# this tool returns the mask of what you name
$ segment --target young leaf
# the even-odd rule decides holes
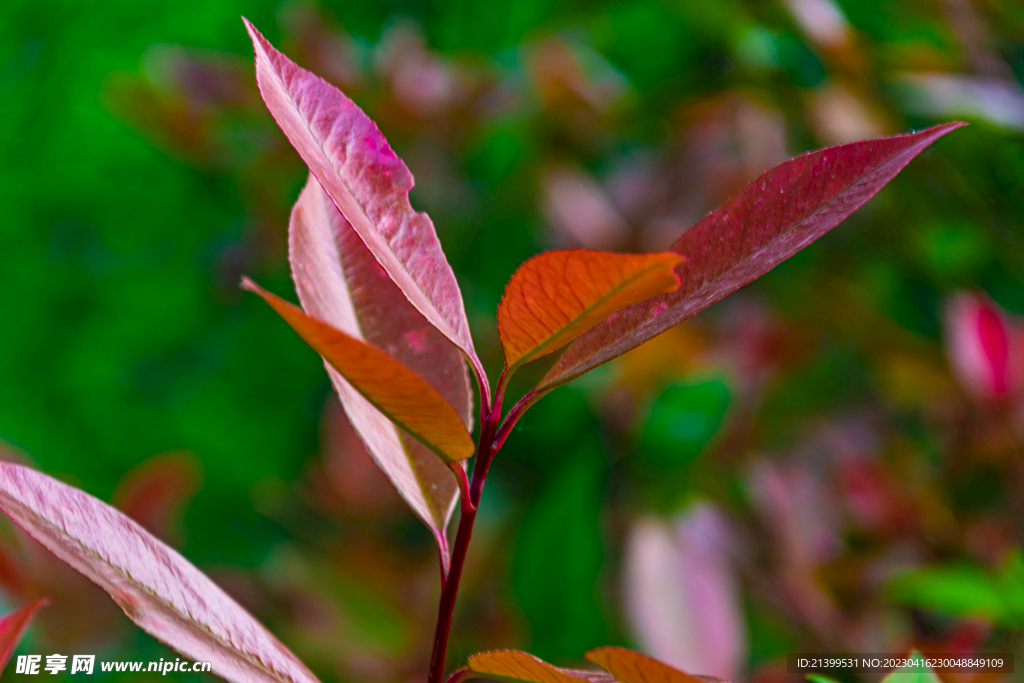
[[[357,391],[381,413],[446,462],[459,462],[471,456],[475,448],[473,441],[455,410],[427,381],[381,349],[349,335],[307,314],[300,308],[264,290],[247,278],[243,278],[242,287],[261,296],[315,350]]]
[[[49,599],[44,597],[37,600],[22,608],[3,617],[0,621],[0,673],[2,673],[14,650],[20,641],[24,633],[38,610],[49,603]]]
[[[264,101],[283,132],[370,251],[416,309],[465,353],[478,377],[485,400],[489,405],[489,389],[485,373],[474,349],[459,287],[428,216],[412,209],[407,195],[414,182],[411,173],[390,147],[374,123],[337,88],[295,64],[275,49],[248,20],[244,20],[254,46],[257,81]]]
[[[587,652],[585,656],[586,660],[598,665],[612,675],[618,683],[702,683],[697,678],[637,652],[623,648],[606,646]]]
[[[670,248],[688,259],[676,269],[682,284],[675,292],[651,298],[628,307],[613,318],[600,323],[573,342],[533,392],[538,396],[579,376],[637,346],[700,311],[762,275],[826,233],[872,197],[910,161],[938,138],[965,124],[949,123],[916,133],[847,144],[810,153],[782,163],[756,179],[682,235]]]
[[[211,662],[213,673],[236,683],[318,683],[316,677],[266,629],[188,561],[117,510],[82,491],[23,466],[3,461],[0,465],[0,509],[52,553],[107,591],[130,619],[147,632],[193,660]]]
[[[469,673],[478,676],[513,683],[578,683],[589,680],[581,675],[578,671],[562,669],[555,667],[532,655],[521,651],[511,650],[498,650],[478,653],[469,657],[466,668]]]
[[[562,347],[608,316],[625,307],[656,295],[675,291],[680,283],[673,270],[683,259],[677,254],[669,252],[650,254],[623,254],[575,249],[546,252],[529,260],[514,273],[507,286],[497,314],[499,332],[509,373],[519,366]]]
[[[292,211],[289,230],[289,256],[293,279],[302,306],[309,314],[358,339],[363,339],[383,349],[423,377],[453,406],[468,431],[472,426],[473,400],[462,353],[422,317],[387,275],[312,174]],[[450,471],[424,446],[402,433],[325,360],[325,365],[350,421],[379,467],[383,470],[417,515],[428,525],[440,545],[442,558],[448,558],[445,530],[458,496],[458,484]]]

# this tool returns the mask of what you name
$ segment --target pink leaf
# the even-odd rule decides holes
[[[959,294],[951,300],[946,313],[946,339],[947,355],[954,374],[966,392],[976,399],[985,402],[998,402],[1018,391],[1023,379],[1020,364],[1018,333],[1012,329],[1004,312],[986,297],[972,294]]]
[[[346,333],[376,345],[421,375],[454,407],[468,430],[472,424],[472,393],[462,354],[419,314],[390,279],[312,175],[292,211],[289,232],[290,262],[298,296],[306,312]],[[459,488],[452,473],[434,454],[402,432],[364,398],[327,362],[324,363],[351,422],[374,459],[412,508],[435,534],[445,559],[448,554],[444,530],[453,511]]]
[[[538,395],[567,382],[637,346],[704,309],[775,267],[826,233],[872,197],[910,161],[937,139],[965,123],[948,123],[921,132],[842,145],[804,155],[782,163],[749,184],[681,236],[669,249],[688,257],[676,270],[682,283],[678,291],[639,302],[599,324],[571,344],[535,390]]]
[[[316,677],[266,629],[193,565],[117,510],[82,491],[26,467],[5,462],[0,464],[0,508],[52,553],[107,591],[128,616],[147,632],[193,660],[211,662],[213,673],[235,683],[318,683]]]
[[[417,310],[459,348],[473,365],[488,405],[489,391],[487,380],[473,344],[459,288],[428,215],[412,210],[407,194],[415,183],[408,169],[392,150],[374,123],[341,91],[290,61],[264,38],[252,24],[245,20],[255,51],[257,81],[265,103],[286,136],[372,254]]]
[[[725,521],[713,506],[703,505],[692,510],[673,527],[652,521],[641,522],[633,528],[627,541],[624,595],[627,610],[638,640],[648,654],[680,670],[739,680],[746,653],[746,641],[737,580],[728,556],[732,539]]]
[[[20,641],[24,633],[38,610],[49,603],[49,599],[44,597],[35,601],[24,607],[3,617],[0,621],[0,673],[2,673],[14,650]]]

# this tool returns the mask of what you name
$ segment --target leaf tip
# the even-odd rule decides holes
[[[272,45],[255,26],[255,25],[244,16],[241,17],[254,48],[254,52],[257,62],[269,59],[270,55],[276,52]]]
[[[242,14],[241,18],[246,29],[251,39],[255,42],[263,40],[263,36],[250,20]]]
[[[933,127],[929,130],[935,134],[933,139],[937,139],[955,130],[969,125],[969,122],[959,121],[951,121]],[[920,132],[928,132],[927,130]]]
[[[241,278],[239,286],[242,290],[251,292],[259,294],[261,289],[256,283],[244,274]]]

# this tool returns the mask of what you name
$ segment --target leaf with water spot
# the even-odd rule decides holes
[[[631,305],[612,318],[596,325],[571,344],[534,391],[538,396],[620,355],[695,314],[761,276],[825,234],[872,197],[908,163],[940,137],[965,124],[949,123],[915,133],[841,145],[800,156],[782,163],[749,184],[681,236],[669,249],[688,259],[676,269],[682,283],[677,290]]]

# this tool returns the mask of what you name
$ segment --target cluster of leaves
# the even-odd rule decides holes
[[[698,64],[668,84],[666,67],[610,40],[599,24],[525,42],[512,69],[433,52],[406,23],[392,26],[376,46],[348,35],[304,5],[281,12],[289,51],[365,105],[418,174],[414,204],[429,206],[456,267],[484,366],[493,369],[502,350],[488,320],[508,273],[537,246],[662,249],[707,210],[790,151],[886,133],[962,113],[989,123],[957,135],[837,238],[756,290],[650,342],[580,390],[562,390],[525,421],[495,466],[494,518],[477,530],[478,558],[467,560],[467,602],[455,619],[462,652],[519,641],[556,662],[602,642],[630,640],[681,668],[739,677],[748,665],[770,678],[772,659],[798,641],[831,648],[902,649],[912,637],[933,637],[944,647],[975,648],[1001,635],[990,624],[1016,629],[1016,534],[1009,511],[1017,480],[1011,456],[1019,443],[1013,381],[1003,399],[990,400],[975,355],[956,356],[951,308],[946,336],[952,377],[939,345],[941,296],[981,282],[1001,305],[1020,314],[1014,247],[1017,138],[998,131],[1018,125],[992,104],[1017,98],[1014,8],[993,1],[963,22],[962,2],[935,11],[887,9],[887,23],[860,4],[839,2],[840,12],[804,15],[795,1],[769,13],[731,5],[727,18],[666,12],[648,2],[610,14],[618,35],[673,35],[673,50]],[[214,570],[233,595],[266,619],[315,668],[345,678],[397,679],[423,665],[417,623],[432,620],[434,567],[423,568],[424,546],[410,548],[403,520],[385,480],[353,476],[373,469],[339,407],[327,405],[321,465],[261,510],[317,547],[333,547],[330,561],[295,546],[250,572]],[[111,78],[107,102],[165,149],[212,175],[231,174],[242,190],[248,230],[213,263],[215,295],[229,300],[242,266],[280,290],[282,204],[294,198],[297,161],[263,118],[250,72],[226,56],[161,46],[146,57],[146,78]],[[535,489],[521,525],[501,496]],[[261,326],[259,351],[273,354],[275,328],[252,312]],[[433,465],[454,501],[457,484],[435,457]],[[427,22],[430,45],[453,46],[449,36]],[[253,458],[273,449],[248,439],[238,447]],[[340,14],[357,35],[374,33],[345,10]],[[38,455],[49,470],[79,471],[54,462],[50,447]],[[222,461],[206,440],[199,449],[210,468]],[[620,587],[626,623],[617,623],[613,595]],[[530,233],[531,202],[548,218]],[[273,390],[291,395],[306,390],[298,381]],[[33,555],[24,575],[48,566]],[[30,600],[39,586],[11,593]]]
[[[681,236],[667,252],[635,255],[583,250],[550,251],[527,262],[512,276],[498,310],[498,328],[506,363],[494,393],[474,347],[459,288],[429,218],[409,206],[412,177],[367,116],[338,89],[290,61],[246,21],[255,48],[257,81],[269,110],[310,170],[310,179],[292,213],[289,235],[292,271],[304,308],[296,307],[243,278],[243,287],[262,296],[323,358],[351,422],[380,466],[434,534],[441,560],[442,592],[429,681],[440,683],[456,596],[488,468],[518,418],[543,395],[654,337],[752,281],[821,236],[862,205],[926,147],[961,124],[948,124],[913,134],[839,146],[794,159],[767,172]],[[78,490],[10,462],[0,469],[0,508],[55,555],[105,589],[133,621],[186,656],[213,663],[214,672],[231,681],[275,680],[316,681],[311,672],[205,575],[121,513]],[[475,655],[458,678],[476,675],[538,682],[570,675],[525,654],[507,652]],[[665,677],[672,669],[629,651],[610,647],[588,655],[622,683]],[[565,347],[557,361],[506,415],[501,411],[508,380],[520,366]],[[424,478],[435,458],[451,471],[462,505],[455,548],[449,550],[446,527],[455,503],[437,469]],[[478,443],[473,440],[466,358],[479,387],[481,424]],[[39,603],[12,617],[12,638],[19,634]],[[467,477],[464,461],[476,454],[472,478]],[[425,368],[422,375],[402,361],[406,358]]]

